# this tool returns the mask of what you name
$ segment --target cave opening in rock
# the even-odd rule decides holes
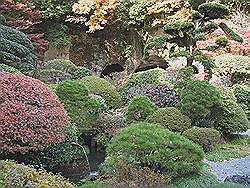
[[[143,71],[146,71],[151,69],[158,68],[166,69],[170,66],[166,63],[162,64],[155,64],[142,67],[138,67],[135,71],[135,73]]]
[[[103,77],[108,76],[110,77],[112,73],[119,72],[121,72],[125,70],[122,65],[121,65],[117,63],[118,64],[115,64],[107,65],[104,69],[101,74],[101,78],[105,78]]]

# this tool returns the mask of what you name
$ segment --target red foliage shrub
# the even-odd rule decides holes
[[[228,53],[234,55],[246,55],[250,56],[250,27],[248,28],[236,28],[237,33],[244,39],[244,42],[243,43],[237,42],[233,40],[229,40],[227,48],[223,50],[207,51],[203,52],[206,54],[212,57],[218,55],[220,55]],[[198,46],[201,48],[203,48],[207,46],[211,46],[215,45],[215,40],[220,37],[226,37],[225,33],[220,29],[217,29],[217,30],[207,36],[207,40],[198,42]]]
[[[0,152],[11,153],[19,152],[24,153],[31,150],[41,149],[52,143],[60,142],[64,140],[64,130],[67,123],[67,116],[62,105],[58,99],[58,97],[49,90],[47,86],[38,80],[26,76],[0,72]]]
[[[2,14],[6,17],[7,25],[23,32],[27,34],[32,42],[33,42],[34,48],[38,50],[38,52],[41,51],[46,50],[47,44],[48,46],[48,41],[44,40],[43,38],[44,34],[40,33],[36,33],[35,29],[35,25],[39,23],[42,16],[40,13],[40,11],[36,10],[28,5],[28,2],[24,0],[20,2],[16,2],[12,0],[2,0],[0,6],[0,14]]]

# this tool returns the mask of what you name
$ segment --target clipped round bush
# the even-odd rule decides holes
[[[127,123],[131,123],[139,121],[144,121],[147,117],[148,116],[157,110],[159,108],[154,104],[152,103],[148,97],[144,96],[136,96],[131,100],[129,104],[126,112],[125,117]]]
[[[45,63],[45,65],[41,68],[44,69],[52,69],[67,73],[69,73],[74,72],[77,68],[77,66],[73,64],[70,60],[64,59],[53,59],[55,60],[51,60]]]
[[[21,71],[27,71],[35,67],[36,65],[36,57],[34,53],[34,49],[31,41],[30,40],[27,35],[26,35],[22,32],[7,26],[0,24],[0,62],[8,65],[12,66]]]
[[[222,4],[214,2],[207,2],[209,3],[205,3],[201,4],[198,8],[198,11],[204,15],[204,17],[211,19],[225,18],[223,17],[228,16],[229,16],[230,12],[229,8],[226,6]]]
[[[233,86],[233,88],[234,94],[237,100],[237,103],[241,106],[248,117],[249,121],[250,119],[250,86],[248,85],[243,85],[237,84]]]
[[[71,122],[76,125],[78,129],[81,133],[89,129],[90,129],[97,119],[98,118],[101,111],[101,106],[100,102],[88,95],[88,90],[84,83],[78,80],[66,80],[59,84],[56,88],[56,93],[62,102],[64,103],[66,111],[67,111]]]
[[[10,73],[23,74],[21,72],[13,67],[3,64],[0,64],[0,72],[6,72]]]
[[[237,104],[236,99],[233,92],[229,90],[221,88],[220,87],[220,92],[222,99],[221,105],[217,107],[212,110],[210,116],[209,114],[209,119],[211,119],[214,121],[213,124],[214,128],[219,131],[223,134],[226,135],[238,132],[243,132],[248,130],[250,125],[246,115],[241,107]]]
[[[177,132],[182,132],[190,128],[191,128],[191,119],[187,116],[182,114],[178,109],[173,107],[168,107],[170,108],[163,108],[159,109],[147,117],[145,121],[151,123],[159,124],[167,128],[172,131]]]
[[[0,186],[7,187],[30,187],[47,188],[51,187],[56,188],[74,188],[75,186],[66,180],[61,176],[59,175],[55,175],[42,170],[37,170],[28,166],[27,166],[9,161],[2,161],[1,159],[0,164]]]
[[[215,58],[215,67],[213,71],[217,74],[221,75],[222,76],[228,76],[232,84],[246,82],[250,81],[250,58],[246,56],[234,55],[222,55]]]
[[[84,84],[88,89],[91,94],[99,95],[100,96],[105,100],[107,104],[110,108],[114,108],[118,107],[119,103],[121,102],[121,98],[119,94],[114,86],[104,79],[100,78],[96,76],[87,76],[82,79],[82,81]]]
[[[47,86],[38,80],[26,76],[8,73],[4,73],[0,72],[0,148],[0,152],[9,153],[22,152],[22,153],[33,150],[41,149],[51,144],[63,141],[65,137],[64,135],[64,131],[67,124],[67,116],[62,105],[55,94],[53,94]]]
[[[164,80],[164,76],[165,70],[160,68],[154,68],[156,69],[151,69],[146,71],[138,72],[130,75],[130,76],[124,85],[122,91],[125,92],[131,88],[134,87],[144,85],[153,84],[157,84]]]
[[[145,96],[149,97],[151,101],[159,107],[171,107],[176,106],[179,100],[179,97],[174,89],[173,89],[166,84],[153,84],[149,85],[145,85],[133,87],[129,89],[126,93],[123,93],[124,98],[126,103],[130,101],[133,97],[138,96]]]
[[[212,107],[217,106],[220,102],[220,94],[218,90],[208,82],[206,81],[192,80],[186,82],[184,87],[179,90],[180,100],[180,101],[177,106],[182,112],[190,117],[193,121],[197,121],[201,120],[207,116],[210,112]]]
[[[72,74],[72,78],[75,79],[81,79],[87,76],[92,76],[92,71],[84,67],[77,67],[77,68],[74,72],[70,73]]]
[[[72,162],[73,160],[78,158],[84,156],[84,152],[82,148],[80,147],[75,146],[74,143],[78,144],[79,143],[78,136],[79,138],[79,133],[76,127],[69,124],[66,129],[66,133],[65,140],[62,142],[54,144],[52,144],[48,147],[43,150],[27,153],[28,154],[24,157],[28,160],[29,164],[37,165],[41,165],[45,166],[50,169],[59,165],[62,165],[68,162]]]
[[[205,151],[211,151],[215,145],[219,143],[220,141],[221,136],[219,132],[217,130],[210,128],[192,128],[185,131],[184,131],[182,135],[191,140],[195,143],[196,143],[202,146]]]
[[[199,145],[195,144],[191,141],[180,135],[174,133],[166,129],[159,125],[146,123],[140,122],[142,123],[133,124],[130,126],[121,130],[118,134],[114,136],[107,148],[107,157],[104,165],[110,161],[112,161],[115,167],[119,161],[124,161],[132,166],[145,166],[155,170],[159,170],[164,173],[172,177],[182,176],[183,175],[197,172],[201,169],[202,165],[202,160],[204,156],[202,149]]]

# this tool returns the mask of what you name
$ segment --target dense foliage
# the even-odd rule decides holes
[[[36,66],[36,57],[34,53],[34,49],[32,44],[28,37],[23,33],[22,32],[7,26],[3,25],[0,24],[0,61],[5,64],[10,65],[18,69],[26,71]]]
[[[147,117],[145,121],[150,123],[159,124],[167,128],[171,131],[176,132],[182,132],[190,128],[191,128],[191,119],[187,116],[182,114],[178,109],[173,107],[168,107],[170,108],[162,108],[156,111]]]
[[[127,123],[131,123],[139,121],[142,121],[146,119],[148,115],[149,115],[156,111],[159,108],[154,104],[152,103],[148,97],[144,96],[136,96],[131,100],[129,104],[125,115],[126,121]]]
[[[0,186],[7,187],[42,187],[66,188],[71,188],[76,187],[61,176],[59,175],[54,175],[43,170],[37,170],[33,168],[13,162],[9,161],[2,161],[1,159],[0,164]]]
[[[23,74],[21,72],[13,67],[3,64],[0,64],[0,72],[6,72],[10,73]]]
[[[165,129],[158,125],[154,124],[142,123],[138,123],[130,126],[121,130],[112,140],[111,144],[108,145],[107,152],[108,156],[104,164],[107,163],[112,163],[115,165],[120,161],[124,161],[130,165],[148,166],[152,169],[159,170],[169,175],[174,177],[195,172],[198,172],[201,168],[201,161],[203,158],[204,153],[200,147],[187,139],[179,135],[175,134],[171,132],[167,129]]]
[[[202,146],[205,151],[211,151],[215,145],[219,143],[220,141],[220,134],[217,130],[210,128],[192,128],[185,131],[184,130],[183,136]]]
[[[104,99],[107,104],[109,108],[117,108],[120,102],[121,98],[115,87],[111,84],[105,80],[96,76],[86,76],[81,80],[88,89],[91,94],[99,95],[100,96]]]
[[[89,96],[89,92],[87,88],[83,82],[76,80],[77,81],[70,80],[66,80],[59,84],[56,88],[56,93],[59,97],[62,102],[64,103],[66,111],[67,111],[71,122],[76,125],[78,129],[81,133],[91,128],[94,123],[97,119],[101,110],[101,103],[94,99]]]
[[[184,113],[190,117],[194,121],[198,121],[204,119],[211,111],[212,107],[213,107],[219,104],[220,100],[220,94],[218,90],[213,86],[206,81],[192,80],[194,81],[188,81],[185,85],[184,87],[179,90],[180,97],[180,101],[178,105],[178,108]]]
[[[32,150],[42,149],[50,144],[60,142],[64,140],[64,132],[67,122],[67,117],[62,104],[59,101],[57,96],[50,91],[48,87],[39,81],[26,76],[0,72],[0,112],[1,110],[0,119],[0,130],[1,140],[0,144],[1,148],[0,152],[8,153],[25,152]]]
[[[179,96],[177,95],[176,91],[166,84],[151,84],[147,85],[140,85],[133,87],[132,87],[127,91],[123,93],[123,97],[126,102],[129,102],[133,97],[138,96],[145,96],[149,97],[151,101],[159,107],[169,107],[176,106],[179,100]]]

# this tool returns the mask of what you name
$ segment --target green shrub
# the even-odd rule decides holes
[[[193,9],[197,10],[199,6],[200,5],[207,2],[205,1],[207,0],[188,0],[188,1],[192,7]]]
[[[195,29],[195,25],[192,22],[178,21],[177,22],[168,24],[164,26],[164,31],[168,34],[172,34],[170,35],[177,34],[180,32],[184,32],[183,33],[189,32]]]
[[[237,103],[241,106],[248,117],[249,121],[250,119],[250,86],[248,85],[241,85],[237,84],[233,86],[234,92],[234,94],[237,100]]]
[[[218,46],[225,47],[226,47],[228,43],[228,39],[224,37],[219,37],[221,38],[217,38],[215,42]]]
[[[220,103],[220,94],[218,90],[213,86],[206,81],[193,80],[191,81],[187,81],[184,86],[178,91],[181,99],[177,106],[183,113],[187,115],[194,121],[198,121],[204,119],[210,112],[212,107]]]
[[[107,104],[110,108],[114,108],[118,107],[119,103],[121,102],[121,98],[119,94],[114,86],[104,79],[100,78],[96,76],[87,76],[83,78],[82,81],[84,84],[88,89],[91,94],[99,95],[100,96],[105,100]]]
[[[162,35],[158,36],[156,36],[152,38],[149,39],[146,43],[144,48],[144,52],[145,56],[148,56],[148,51],[151,49],[158,49],[163,48],[167,45],[167,41],[166,36]]]
[[[213,109],[209,118],[213,120],[214,121],[213,125],[215,129],[219,131],[223,134],[226,135],[238,132],[242,132],[246,131],[249,127],[249,122],[246,115],[241,107],[236,103],[236,99],[232,91],[230,91],[226,89],[220,89],[220,91],[222,99],[222,103],[220,106]]]
[[[242,42],[241,43],[244,41],[243,38],[230,28],[225,23],[221,22],[219,25],[220,27],[229,38],[238,42]]]
[[[27,187],[48,188],[71,188],[76,187],[61,176],[59,175],[54,175],[51,173],[47,173],[46,171],[33,169],[33,168],[19,164],[13,162],[7,161],[0,161],[0,185],[3,185],[3,187]]]
[[[21,72],[13,67],[3,64],[0,64],[0,72],[7,72],[11,73],[22,74]]]
[[[154,170],[158,170],[172,177],[175,177],[196,172],[196,173],[201,169],[202,165],[202,160],[204,156],[202,149],[199,145],[195,144],[191,141],[180,135],[174,133],[166,129],[159,125],[155,124],[141,123],[133,124],[127,128],[121,129],[119,133],[115,135],[108,146],[107,150],[107,157],[104,163],[109,164],[111,169],[113,169],[116,174],[116,166],[119,161],[123,161],[131,166],[141,166],[148,167]]]
[[[81,79],[87,76],[92,76],[92,71],[84,67],[77,67],[77,69],[73,72],[71,73],[74,80],[75,79]]]
[[[83,132],[92,127],[92,126],[98,118],[101,111],[101,103],[89,96],[88,95],[88,90],[84,83],[80,81],[67,80],[65,81],[64,81],[56,87],[56,93],[62,102],[64,103],[66,111],[67,111],[71,121],[74,125],[75,123],[80,132]]]
[[[73,64],[70,60],[64,59],[53,59],[55,60],[51,60],[45,63],[45,65],[41,68],[44,69],[52,69],[67,73],[71,74],[73,72],[77,69],[77,66]]]
[[[36,65],[36,57],[34,54],[34,49],[32,44],[28,37],[23,33],[22,32],[7,26],[1,25],[0,23],[0,62],[14,67],[20,70],[21,71],[27,71],[35,67]]]
[[[164,78],[163,78],[165,70],[164,69],[156,68],[155,69],[151,69],[149,70],[136,73],[130,75],[130,76],[124,85],[122,90],[125,92],[131,88],[131,87],[142,86],[140,85],[157,84],[161,82]]]
[[[205,3],[201,4],[198,8],[198,11],[204,15],[204,17],[211,19],[225,18],[225,16],[229,16],[230,12],[230,11],[227,6],[224,5],[219,3],[213,2],[208,2],[210,3]]]
[[[155,104],[151,102],[149,98],[145,96],[135,96],[130,102],[128,106],[127,113],[126,111],[125,118],[127,123],[131,123],[139,121],[144,121],[147,117],[148,116],[157,110],[158,108]]]
[[[29,161],[30,164],[38,165],[42,164],[44,166],[51,169],[52,168],[59,165],[62,165],[68,162],[72,162],[73,160],[78,158],[84,156],[84,152],[82,147],[78,147],[73,144],[75,143],[79,143],[78,136],[79,138],[79,133],[76,127],[69,124],[66,129],[66,137],[64,141],[60,143],[53,144],[43,150],[30,153],[29,153],[25,156]]]
[[[246,186],[239,184],[227,182],[223,182],[225,183],[221,183],[217,184],[211,188],[246,188]]]
[[[182,132],[190,128],[191,128],[191,120],[188,116],[184,115],[177,109],[173,107],[168,107],[170,108],[163,108],[159,109],[150,115],[146,118],[146,122],[152,123],[159,124],[167,128],[172,131],[177,132]]]
[[[215,66],[216,68],[214,70],[215,73],[224,76],[228,76],[232,84],[250,81],[250,58],[246,56],[234,55],[229,55],[231,56],[225,55],[220,56],[216,57],[215,62]]]
[[[83,184],[76,187],[79,188],[106,188],[108,187],[101,182],[97,181],[95,181],[91,182],[93,181],[88,181]]]
[[[183,136],[202,146],[205,151],[211,151],[215,145],[219,143],[220,141],[221,136],[219,132],[217,130],[210,128],[192,128],[185,131],[184,130]]]

